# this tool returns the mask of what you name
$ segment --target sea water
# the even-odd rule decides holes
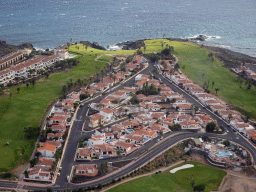
[[[214,45],[226,48],[253,56],[256,56],[256,0],[198,0],[194,1],[188,0],[85,0],[0,0],[0,39],[6,41],[7,43],[16,45],[27,42],[31,43],[38,49],[54,48],[60,45],[65,44],[72,38],[73,42],[78,42],[82,40],[87,40],[93,42],[97,42],[102,46],[112,45],[121,42],[146,38],[162,38],[164,33],[166,37],[181,38],[191,37],[202,34],[212,37],[205,42],[210,45]]]

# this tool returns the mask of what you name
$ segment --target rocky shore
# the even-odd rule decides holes
[[[4,41],[1,41],[0,39],[0,57],[1,57],[8,54],[12,52],[19,51],[17,50],[26,48],[33,49],[34,51],[33,45],[29,43],[25,43],[17,46],[16,45],[12,45],[8,44]]]

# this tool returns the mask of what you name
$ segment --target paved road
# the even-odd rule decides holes
[[[146,162],[154,157],[170,146],[175,144],[180,141],[184,139],[200,135],[204,135],[224,139],[228,139],[241,145],[245,147],[252,155],[253,159],[256,159],[255,148],[244,138],[240,135],[236,135],[232,130],[227,124],[210,111],[202,108],[194,98],[190,95],[184,92],[180,89],[171,83],[160,74],[153,74],[158,78],[160,77],[162,81],[172,88],[175,91],[186,96],[187,100],[201,108],[201,112],[205,113],[209,115],[213,118],[218,120],[218,124],[219,124],[225,127],[229,130],[229,133],[225,135],[220,135],[205,133],[194,133],[178,135],[172,138],[167,140],[153,148],[152,150],[147,153],[137,161],[136,161],[130,166],[125,168],[120,171],[100,180],[93,182],[89,184],[76,185],[67,183],[67,179],[66,176],[70,174],[72,166],[78,164],[78,163],[74,161],[74,158],[78,142],[83,138],[90,136],[93,132],[83,132],[82,128],[84,121],[88,121],[88,117],[84,116],[87,112],[89,103],[85,104],[78,110],[76,118],[74,122],[64,157],[61,165],[63,169],[60,176],[58,178],[55,185],[51,187],[54,190],[69,190],[82,188],[86,188],[89,186],[96,186],[101,183],[111,182],[113,179],[117,179],[125,175],[134,170],[142,165]],[[155,144],[155,139],[147,143],[142,147],[133,153],[117,160],[131,159],[136,157],[147,149]],[[29,186],[29,182],[28,185],[23,186],[23,189],[32,190],[42,190],[42,187]],[[18,184],[6,183],[0,183],[0,186],[3,187],[16,188]],[[153,72],[153,66],[149,65],[147,69],[142,72],[144,74],[148,74]],[[125,86],[131,86],[134,82],[134,77],[125,83]],[[98,102],[103,98],[99,97],[94,100],[89,102]],[[100,163],[106,161],[117,161],[116,160],[109,160],[98,160],[97,163]],[[122,88],[124,86],[120,86],[110,92],[110,93]],[[169,132],[165,137],[171,134],[174,134],[174,132]]]

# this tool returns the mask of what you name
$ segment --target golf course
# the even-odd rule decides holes
[[[171,168],[171,170],[182,165],[191,164],[195,166],[190,168],[180,170],[174,173],[170,173],[170,169],[166,171],[158,174],[154,174],[129,181],[125,183],[119,185],[111,189],[107,190],[107,192],[116,192],[120,191],[125,192],[147,192],[149,191],[162,192],[166,191],[171,192],[175,192],[184,191],[189,192],[193,191],[192,185],[195,186],[201,185],[205,186],[204,192],[212,191],[218,188],[223,178],[226,174],[226,172],[217,168],[211,166],[205,165],[195,162],[185,162]]]

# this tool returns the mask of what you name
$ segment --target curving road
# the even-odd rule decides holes
[[[78,142],[84,137],[91,136],[92,132],[86,132],[82,131],[83,126],[87,124],[83,122],[90,120],[86,115],[88,108],[88,104],[92,102],[98,102],[103,98],[99,97],[85,104],[78,110],[76,118],[73,124],[65,154],[64,153],[62,164],[62,169],[61,174],[57,179],[55,185],[51,186],[52,189],[60,191],[63,190],[72,190],[82,188],[86,188],[90,186],[98,186],[100,183],[103,184],[107,182],[111,182],[113,179],[117,179],[133,171],[141,166],[148,161],[156,156],[169,147],[184,139],[200,135],[205,135],[210,137],[214,137],[223,139],[227,139],[236,143],[246,148],[251,154],[254,160],[256,159],[255,148],[249,141],[239,134],[238,135],[233,132],[232,128],[228,127],[228,124],[221,119],[209,110],[203,108],[193,97],[171,83],[160,74],[154,74],[157,78],[161,78],[161,80],[175,91],[178,92],[186,97],[188,101],[194,104],[200,108],[202,112],[207,114],[218,121],[218,124],[223,126],[227,128],[229,132],[225,135],[220,135],[205,133],[191,133],[187,134],[187,132],[183,130],[184,134],[178,135],[174,137],[164,141],[149,151],[143,156],[136,160],[129,166],[120,170],[120,171],[112,174],[96,181],[91,181],[90,183],[77,185],[67,182],[67,177],[70,173],[72,166],[78,164],[74,159],[75,154]],[[9,183],[4,183],[0,182],[0,187],[13,188],[21,188],[27,190],[45,190],[49,187],[43,187],[33,186],[27,183],[27,185],[21,186],[17,184]],[[147,149],[155,144],[155,139],[147,143],[142,147],[133,153],[122,158],[117,159],[119,160],[132,159],[136,159],[136,157]],[[131,86],[134,82],[134,77],[123,85],[113,89],[110,93],[122,88],[124,86]],[[152,63],[141,73],[146,74],[152,73],[154,69]],[[110,160],[98,160],[97,163],[108,161],[117,161],[112,159]],[[166,137],[176,132],[171,132],[167,134],[164,136]]]

